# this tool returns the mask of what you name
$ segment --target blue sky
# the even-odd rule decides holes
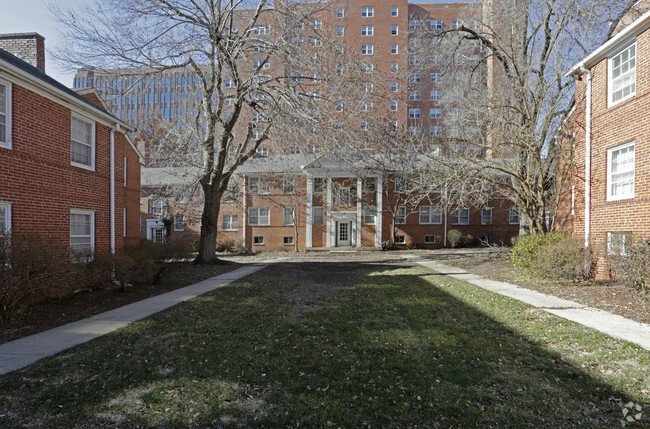
[[[53,19],[48,9],[50,3],[65,7],[74,6],[78,7],[90,1],[88,0],[5,0],[0,15],[0,33],[20,33],[35,32],[40,34],[45,38],[46,60],[46,72],[66,86],[72,86],[74,72],[62,70],[51,58],[48,52],[60,43],[57,31],[57,24]],[[456,3],[464,0],[449,0],[445,1],[425,0],[411,0],[410,3],[431,3],[435,2],[448,3]]]

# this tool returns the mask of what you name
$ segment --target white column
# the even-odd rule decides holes
[[[356,231],[356,247],[362,247],[362,243],[361,239],[362,233],[362,177],[357,177],[357,208]]]
[[[382,196],[382,175],[380,172],[377,177],[376,205],[376,213],[377,211],[376,221],[375,246],[381,247],[382,243],[382,221],[383,217]]]
[[[312,225],[313,215],[312,211],[313,201],[313,181],[311,176],[307,176],[306,183],[307,188],[306,191],[306,219],[305,226],[306,224],[305,234],[306,244],[306,248],[310,248],[313,247],[312,236]]]
[[[331,235],[332,229],[332,179],[328,175],[327,180],[327,206],[326,241],[326,247],[331,247],[332,245]]]
[[[246,205],[247,198],[247,194],[246,190],[247,190],[246,176],[242,176],[243,183],[242,200],[242,240],[243,240],[242,244],[245,248],[246,244],[246,232],[247,216],[246,218],[247,210],[247,203]],[[248,249],[251,250],[253,249]]]

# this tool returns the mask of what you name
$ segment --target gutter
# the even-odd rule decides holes
[[[585,249],[587,254],[589,253],[590,239],[591,209],[591,160],[592,156],[591,152],[592,134],[592,72],[581,65],[580,72],[587,75],[586,101],[585,124],[585,204]]]

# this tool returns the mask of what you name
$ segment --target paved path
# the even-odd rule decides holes
[[[509,283],[490,280],[468,272],[462,269],[444,264],[435,260],[428,259],[424,256],[412,255],[405,255],[405,258],[445,275],[473,284],[487,290],[524,302],[547,312],[597,330],[613,337],[619,338],[636,344],[650,351],[650,325],[630,320],[603,310],[595,309],[573,301],[563,299],[524,288]]]
[[[268,265],[261,263],[247,266],[211,278],[192,285],[140,301],[81,320],[30,336],[0,345],[0,375],[25,367],[45,357],[50,356],[69,348],[89,341],[180,303],[223,286],[262,269]]]

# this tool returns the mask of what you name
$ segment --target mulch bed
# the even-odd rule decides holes
[[[32,307],[30,312],[15,320],[8,322],[0,322],[0,344],[30,335],[85,318],[138,301],[183,287],[220,274],[239,268],[240,265],[233,263],[205,266],[197,266],[188,261],[171,263],[168,267],[162,279],[156,284],[146,284],[128,287],[124,292],[118,287],[94,290],[86,290],[62,300],[52,300],[40,303]]]

